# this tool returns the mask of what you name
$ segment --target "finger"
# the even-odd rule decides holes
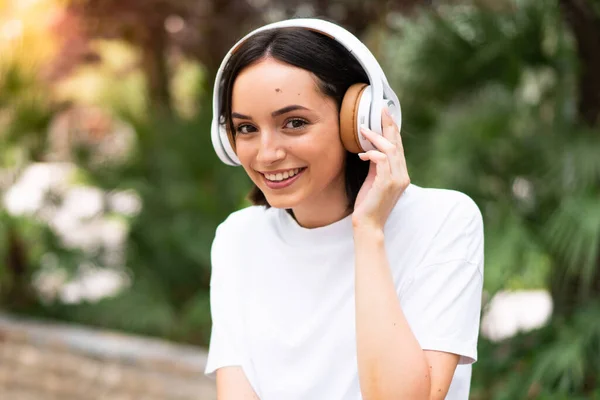
[[[376,148],[378,150],[390,156],[392,152],[396,152],[396,145],[386,138],[368,129],[364,126],[361,126],[361,132]]]
[[[394,175],[400,174],[402,171],[402,166],[405,165],[405,161],[403,152],[399,150],[397,144],[391,143],[388,139],[369,130],[364,127],[361,127],[361,132],[378,150],[387,155],[390,160],[391,170]]]
[[[401,149],[402,153],[405,150],[403,150],[401,134],[387,107],[384,107],[382,111],[382,135],[392,143],[396,144]]]
[[[408,175],[405,156],[402,150],[396,144],[392,144],[389,140],[361,126],[361,131],[365,136],[369,140],[373,143],[376,148],[386,155],[389,161],[390,171],[392,178],[401,186],[407,179]]]
[[[370,160],[376,163],[381,163],[387,161],[387,155],[379,151],[374,150],[370,150],[362,153],[358,153],[358,156],[363,160]]]
[[[358,154],[361,160],[365,161],[370,160],[376,167],[376,180],[378,181],[378,185],[391,182],[391,167],[387,155],[378,151],[372,150],[366,151],[368,152]]]

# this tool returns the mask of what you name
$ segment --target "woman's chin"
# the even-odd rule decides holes
[[[264,192],[265,196],[266,200],[267,200],[271,207],[275,208],[284,209],[289,209],[297,207],[300,202],[299,197],[294,195],[279,195],[269,194]]]

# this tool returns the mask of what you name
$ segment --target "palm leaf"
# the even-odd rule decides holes
[[[583,290],[580,294],[585,297],[589,294],[594,282],[594,278],[598,273],[598,263],[600,252],[600,205],[597,195],[590,194],[566,198],[561,205],[553,214],[549,220],[544,231],[550,250],[562,261],[567,274],[578,276]]]

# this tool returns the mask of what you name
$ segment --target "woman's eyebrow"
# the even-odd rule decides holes
[[[276,117],[283,114],[293,111],[298,110],[307,110],[311,111],[309,109],[300,105],[290,105],[275,111],[271,113],[271,117]],[[248,116],[234,112],[232,112],[232,118],[251,120],[253,119],[249,116]]]
[[[233,112],[232,113],[232,118],[242,119],[251,120],[252,120],[252,118],[248,116],[241,114]]]
[[[271,115],[274,117],[284,114],[291,111],[300,110],[309,110],[309,109],[300,105],[290,105],[273,112]]]

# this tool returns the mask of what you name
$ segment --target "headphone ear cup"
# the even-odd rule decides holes
[[[222,161],[228,164],[233,166],[237,166],[241,165],[237,156],[235,149],[235,141],[233,137],[230,133],[226,126],[222,124],[218,124],[217,127],[218,146],[215,146],[215,149],[220,149],[217,152]]]
[[[229,125],[225,124],[222,128],[226,134],[230,147],[234,154],[236,154],[236,147],[235,138],[233,134],[229,129]]]
[[[361,98],[365,90],[369,85],[362,83],[357,83],[349,87],[343,99],[340,112],[340,133],[342,142],[346,150],[353,153],[359,153],[363,151],[362,146],[360,144],[358,128],[359,122]]]

